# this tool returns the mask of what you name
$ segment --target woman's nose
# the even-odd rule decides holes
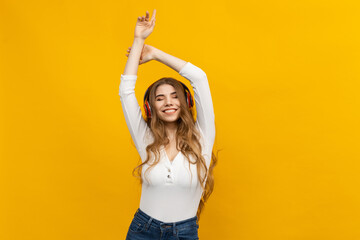
[[[165,104],[168,105],[172,105],[172,99],[170,98],[166,98],[165,100]]]

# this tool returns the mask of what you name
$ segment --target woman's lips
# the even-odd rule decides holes
[[[174,114],[177,110],[178,109],[169,109],[162,112],[166,113],[164,114],[170,115]]]

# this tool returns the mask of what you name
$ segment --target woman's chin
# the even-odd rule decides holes
[[[180,118],[177,116],[173,116],[175,117],[164,117],[160,119],[166,123],[171,123],[178,122],[176,121]]]

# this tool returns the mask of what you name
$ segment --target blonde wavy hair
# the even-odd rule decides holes
[[[175,88],[180,104],[180,115],[177,121],[178,125],[177,129],[176,140],[177,146],[181,149],[178,149],[187,159],[189,163],[197,165],[197,175],[203,191],[197,212],[197,222],[199,221],[201,212],[206,202],[212,193],[214,186],[214,182],[213,169],[217,162],[217,154],[216,156],[212,150],[211,163],[208,170],[204,158],[202,155],[202,147],[200,143],[200,133],[195,127],[194,113],[193,108],[189,109],[184,93],[184,88],[178,80],[169,77],[165,77],[158,80],[149,86],[149,103],[152,110],[151,113],[151,118],[145,119],[149,128],[150,128],[154,138],[154,141],[146,147],[147,157],[146,161],[137,166],[132,172],[133,176],[136,169],[137,169],[137,176],[140,180],[140,183],[143,184],[142,173],[142,165],[149,164],[149,167],[145,172],[145,179],[146,177],[146,173],[158,163],[160,159],[160,146],[165,146],[170,142],[166,135],[165,126],[164,122],[158,117],[156,111],[154,111],[155,107],[155,95],[157,87],[163,84],[169,84]],[[155,156],[155,160],[150,165],[149,163],[151,154],[151,151]],[[196,161],[195,162],[191,162],[189,157],[191,154]],[[204,176],[201,176],[201,172],[206,173]]]

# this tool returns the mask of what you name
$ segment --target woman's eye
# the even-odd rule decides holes
[[[159,98],[157,99],[155,100],[157,101],[161,101],[163,99]]]

